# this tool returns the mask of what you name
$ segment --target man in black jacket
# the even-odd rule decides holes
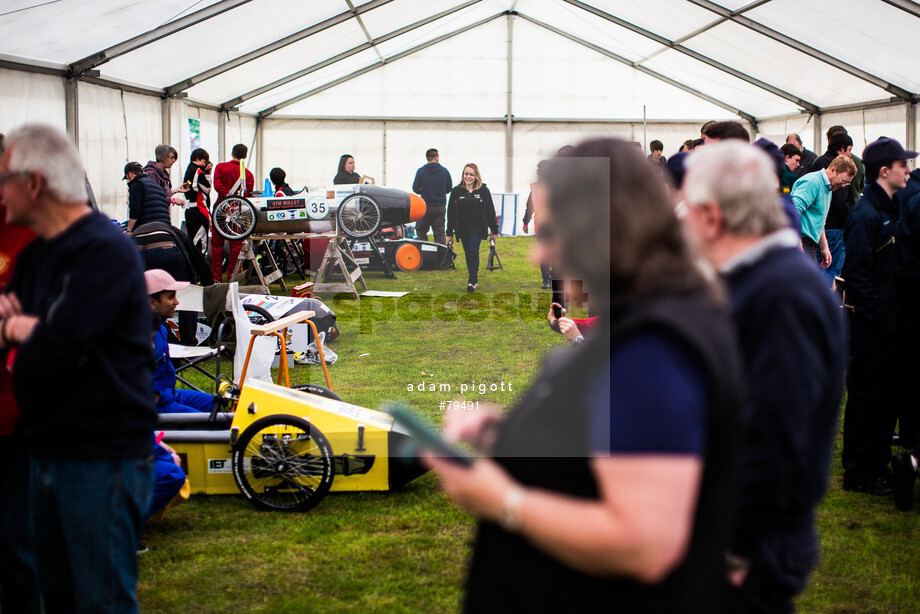
[[[826,490],[843,384],[844,326],[837,306],[822,281],[821,275],[799,248],[799,233],[791,229],[775,195],[779,183],[772,162],[758,151],[736,140],[707,146],[690,158],[684,189],[687,211],[685,221],[702,248],[702,255],[720,272],[729,289],[732,321],[741,347],[746,379],[748,401],[742,441],[737,503],[734,515],[726,612],[792,612],[792,599],[803,590],[819,555],[814,510]]]
[[[416,174],[412,190],[424,199],[427,207],[425,215],[416,222],[417,239],[426,241],[429,228],[432,230],[434,242],[446,245],[445,228],[446,196],[453,187],[450,175],[447,169],[439,164],[439,153],[437,149],[432,148],[426,151],[427,164],[419,168]]]
[[[14,392],[21,414],[15,428],[29,453],[30,497],[35,525],[36,558],[43,600],[47,612],[84,611],[137,611],[136,590],[138,572],[136,545],[143,518],[149,506],[153,477],[151,431],[156,425],[151,378],[152,357],[150,312],[141,266],[135,246],[109,219],[88,207],[83,167],[73,141],[59,128],[29,124],[10,133],[0,164],[0,196],[7,208],[7,223],[30,227],[38,236],[20,255],[12,278],[0,300],[0,357],[5,363],[15,350]]]
[[[847,375],[848,397],[844,416],[842,462],[844,470],[844,489],[874,495],[891,494],[891,472],[888,466],[891,456],[891,439],[898,408],[900,364],[897,358],[899,314],[896,286],[896,242],[900,213],[896,192],[906,186],[910,171],[905,160],[917,157],[917,152],[907,151],[895,140],[883,137],[868,145],[863,154],[868,183],[862,197],[850,213],[844,235],[847,256],[842,270],[846,282],[846,303],[850,326],[850,363]]]

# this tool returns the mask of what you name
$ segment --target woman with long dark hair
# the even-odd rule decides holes
[[[472,162],[464,167],[461,182],[451,190],[447,210],[447,228],[445,234],[450,244],[455,234],[463,245],[468,273],[467,293],[478,289],[479,249],[481,241],[489,233],[489,240],[494,241],[499,233],[494,206],[489,189],[482,181],[478,166]]]
[[[631,143],[607,139],[584,142],[567,155],[551,159],[540,174],[541,257],[562,268],[568,280],[581,280],[601,313],[599,326],[586,339],[548,358],[535,384],[510,412],[449,412],[445,418],[445,438],[466,440],[487,454],[468,468],[429,454],[424,460],[440,475],[447,495],[480,518],[467,584],[466,611],[594,611],[602,607],[625,612],[717,612],[728,534],[740,391],[740,366],[719,292],[699,270],[672,207],[662,178]]]
[[[340,158],[337,173],[334,178],[333,185],[347,184],[358,184],[360,181],[360,175],[355,172],[355,158],[350,154],[343,154]]]

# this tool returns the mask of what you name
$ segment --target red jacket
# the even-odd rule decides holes
[[[0,202],[0,292],[4,288],[11,278],[17,257],[24,247],[35,238],[35,234],[27,228],[5,224],[6,214],[6,208]],[[0,364],[0,436],[12,434],[15,421],[19,412],[13,396],[13,384],[12,375],[6,364],[7,353],[3,352]]]
[[[218,196],[218,200],[227,196],[240,176],[240,161],[236,160],[229,162],[218,163],[214,169],[214,187]],[[254,176],[247,168],[246,172],[245,189],[243,196],[249,196],[253,190],[254,184]]]

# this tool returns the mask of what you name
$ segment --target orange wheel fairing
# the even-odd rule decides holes
[[[397,266],[400,270],[408,272],[418,270],[422,263],[422,256],[418,247],[412,244],[407,243],[396,249],[395,256],[395,261]]]

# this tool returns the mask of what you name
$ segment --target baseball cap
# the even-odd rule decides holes
[[[148,295],[152,295],[166,291],[177,291],[188,287],[191,283],[182,281],[176,281],[167,271],[160,269],[152,269],[145,272],[144,276],[146,282]]]
[[[916,158],[919,152],[913,151],[905,150],[897,140],[886,137],[882,137],[871,143],[864,149],[862,159],[863,163],[867,165],[895,160],[904,160]]]
[[[124,168],[124,175],[123,180],[128,180],[128,173],[130,172],[138,174],[143,172],[143,166],[139,163],[135,161],[126,164]]]

